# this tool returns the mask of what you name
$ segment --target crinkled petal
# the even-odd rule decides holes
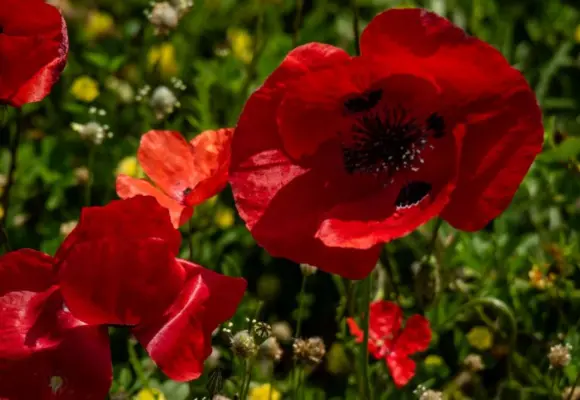
[[[152,130],[142,136],[138,152],[138,159],[142,168],[152,181],[168,195],[179,202],[183,202],[188,193],[195,187],[200,180],[199,174],[195,167],[195,157],[193,148],[179,132],[169,131]]]
[[[394,351],[404,355],[409,355],[418,352],[425,351],[429,346],[432,335],[429,321],[424,317],[420,315],[413,315],[407,320],[404,328],[394,343]]]
[[[225,276],[183,260],[178,260],[188,272],[188,278],[185,286],[168,312],[160,319],[152,323],[139,325],[134,328],[133,332],[142,345],[146,348],[151,357],[166,375],[175,381],[186,381],[198,378],[202,374],[204,360],[211,354],[211,334],[219,325],[233,316],[243,296],[247,284],[244,279]]]
[[[156,238],[140,239],[112,237],[75,244],[62,260],[58,273],[61,289],[66,305],[77,318],[89,324],[110,324],[133,325],[156,319],[166,311],[178,295],[185,280],[185,270],[176,262],[168,243]]]
[[[170,197],[160,190],[156,188],[147,181],[142,179],[138,179],[124,175],[118,175],[116,183],[116,189],[118,196],[124,199],[134,197],[138,195],[153,196],[158,201],[160,205],[168,209],[170,214],[173,225],[176,228],[188,222],[193,213],[193,208],[189,206],[186,206]]]
[[[103,207],[87,207],[82,209],[79,223],[70,235],[63,242],[55,256],[58,263],[74,245],[79,243],[106,238],[115,238],[119,242],[129,238],[135,240],[141,239],[156,238],[166,242],[174,257],[178,254],[181,243],[181,235],[173,226],[167,209],[161,206],[155,198],[150,196],[136,196],[128,199],[113,201]]]
[[[53,271],[53,258],[46,254],[30,249],[22,249],[5,254],[0,257],[0,296],[13,291],[43,292],[56,283]]]
[[[541,151],[544,131],[542,126],[541,113],[534,95],[522,74],[511,66],[498,50],[476,38],[468,36],[464,31],[438,15],[421,9],[399,9],[387,11],[375,17],[362,34],[361,49],[363,54],[420,64],[427,68],[445,88],[448,102],[454,104],[466,124],[466,129],[456,191],[441,215],[456,228],[470,231],[480,229],[507,208],[536,155]]]
[[[39,101],[46,97],[58,79],[66,63],[69,44],[66,24],[64,19],[56,8],[42,1],[34,0],[4,0],[0,16],[0,25],[2,29],[0,36],[0,89],[0,103],[4,102],[17,107],[27,103]]]
[[[189,142],[193,145],[194,157],[194,165],[199,181],[189,194],[186,196],[185,203],[195,206],[199,204],[218,193],[227,185],[231,154],[231,144],[234,128],[225,128],[227,129],[210,130],[202,132]]]
[[[416,366],[415,362],[407,356],[396,352],[389,354],[386,359],[386,362],[390,372],[393,380],[398,389],[404,386],[412,379],[415,374],[415,370]]]

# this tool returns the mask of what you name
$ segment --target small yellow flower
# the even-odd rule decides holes
[[[487,327],[483,326],[478,326],[471,329],[467,335],[468,343],[473,347],[481,351],[487,350],[491,348],[493,344],[493,334]]]
[[[138,392],[135,398],[135,400],[166,400],[166,398],[163,393],[159,390],[155,388],[149,388],[151,389],[144,388]]]
[[[281,394],[274,388],[269,384],[264,384],[259,386],[252,388],[249,393],[249,399],[252,400],[281,400]]]
[[[575,30],[574,39],[575,37],[576,42],[580,43],[580,25],[578,25]]]
[[[3,207],[1,205],[0,208],[0,219],[3,218],[5,212],[4,211]]]
[[[231,46],[233,57],[246,64],[248,64],[252,61],[253,55],[253,39],[251,35],[245,30],[241,29],[232,29],[234,28],[228,30],[227,35]]]
[[[119,163],[116,169],[116,175],[121,175],[121,174],[136,178],[143,177],[143,172],[140,166],[136,157],[134,156],[129,156],[122,159]]]
[[[101,11],[93,11],[89,13],[87,21],[85,27],[85,32],[88,39],[95,39],[106,35],[112,32],[114,28],[114,21],[111,15]]]
[[[214,218],[216,225],[222,229],[226,229],[230,227],[234,224],[234,213],[232,209],[228,208],[222,208],[217,211]]]
[[[76,99],[86,102],[91,102],[98,97],[100,93],[98,84],[95,80],[88,76],[84,75],[75,79],[73,83],[71,88],[71,92]]]
[[[543,271],[538,265],[534,265],[528,273],[529,281],[531,286],[539,290],[545,290],[547,287],[552,286],[554,281],[556,277],[555,274],[551,273],[546,276]]]
[[[172,43],[167,42],[151,48],[148,54],[148,65],[150,69],[158,68],[162,77],[166,78],[171,77],[176,75],[178,71],[178,67],[175,54],[175,49]]]

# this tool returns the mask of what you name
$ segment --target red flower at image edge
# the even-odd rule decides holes
[[[350,279],[364,278],[376,264],[381,244],[407,234],[438,214],[456,228],[471,231],[481,229],[507,207],[543,143],[541,113],[533,93],[521,73],[511,67],[498,51],[433,13],[418,9],[393,9],[376,16],[361,35],[361,57],[352,57],[342,50],[325,44],[312,43],[296,48],[249,99],[238,122],[232,144],[230,179],[237,208],[257,242],[273,255],[312,265]]]
[[[147,180],[133,178],[125,175],[118,176],[116,185],[118,197],[129,198],[139,194],[155,196],[158,202],[169,210],[175,227],[185,224],[191,217],[195,206],[220,192],[227,185],[233,129],[205,130],[188,143],[178,132],[168,131],[150,131],[142,136],[138,152],[138,159],[144,171],[158,188],[154,187]]]
[[[219,324],[233,316],[246,288],[246,282],[240,278],[227,277],[175,257],[180,245],[180,236],[171,224],[167,210],[161,207],[153,197],[138,196],[132,199],[113,202],[106,206],[85,208],[77,227],[64,241],[54,258],[36,251],[26,249],[9,253],[0,259],[0,333],[3,338],[0,348],[0,399],[23,400],[34,398],[82,399],[103,399],[108,392],[112,375],[106,324],[129,325],[133,334],[147,350],[152,359],[169,378],[179,381],[195,380],[202,372],[204,360],[211,354],[211,333]]]
[[[393,302],[385,301],[376,301],[370,304],[369,327],[369,341],[368,348],[370,353],[377,359],[385,359],[394,382],[399,388],[408,383],[415,373],[415,362],[408,356],[427,349],[431,340],[431,330],[427,319],[419,315],[413,315],[406,321],[405,327],[401,329],[403,314],[401,308]],[[352,318],[348,318],[347,321],[351,334],[356,337],[358,344],[362,342],[364,333]]]
[[[0,104],[4,103],[17,107],[21,106],[27,103],[40,101],[49,94],[52,87],[56,82],[65,66],[68,52],[68,37],[66,23],[59,11],[54,7],[48,4],[43,0],[2,0],[0,8]]]

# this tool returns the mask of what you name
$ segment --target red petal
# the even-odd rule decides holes
[[[56,8],[41,1],[35,0],[18,1],[14,0],[5,0],[0,14],[0,25],[2,29],[0,36],[0,64],[2,68],[0,72],[0,103],[5,102],[17,107],[30,102],[40,101],[49,93],[52,87],[59,78],[65,65],[68,52],[68,37],[66,23]]]
[[[180,202],[183,202],[188,191],[192,190],[200,180],[198,173],[194,167],[195,163],[195,157],[193,148],[183,137],[179,132],[153,130],[146,133],[142,136],[138,152],[138,159],[144,171],[158,187],[171,197]]]
[[[193,147],[194,155],[194,165],[199,181],[190,194],[186,196],[186,203],[194,206],[201,203],[220,192],[226,185],[228,178],[228,172],[230,164],[231,150],[231,144],[234,128],[226,128],[228,129],[211,130],[205,131],[196,136],[190,143]]]
[[[380,250],[378,247],[365,251],[327,247],[314,236],[322,215],[328,208],[328,202],[334,199],[333,193],[325,193],[325,175],[313,173],[295,164],[285,155],[277,130],[275,115],[286,85],[309,70],[314,70],[347,58],[347,54],[335,48],[318,44],[310,44],[296,49],[289,54],[282,64],[270,77],[260,89],[251,96],[240,118],[232,143],[232,164],[230,170],[230,180],[238,210],[257,242],[273,255],[311,264],[330,272],[337,273],[347,278],[358,279],[366,276],[375,265]]]
[[[396,386],[400,388],[404,386],[412,379],[415,374],[415,369],[416,365],[414,361],[406,356],[395,352],[388,355],[386,361],[390,371],[391,375]]]
[[[350,334],[355,337],[357,343],[361,343],[363,339],[364,335],[364,332],[360,328],[354,319],[355,318],[350,318],[350,317],[346,319],[347,324],[349,328]]]
[[[55,284],[55,278],[53,272],[53,258],[50,256],[32,249],[22,249],[5,254],[0,259],[0,296],[13,291],[20,291],[41,292],[46,290],[51,286]]]
[[[177,255],[181,244],[181,235],[172,225],[168,211],[158,203],[155,198],[148,196],[137,196],[129,199],[114,201],[102,207],[87,207],[82,210],[79,223],[72,233],[68,236],[60,247],[55,256],[58,263],[72,247],[78,243],[108,238],[120,241],[128,239],[134,240],[155,238],[166,242],[173,255]]]
[[[414,315],[407,320],[404,328],[394,344],[394,351],[395,351],[403,355],[409,355],[418,352],[425,351],[429,346],[432,335],[429,322],[426,318],[420,315]]]
[[[138,326],[132,331],[164,373],[174,380],[181,381],[186,381],[198,378],[202,374],[204,360],[211,354],[211,334],[219,325],[233,316],[243,296],[247,284],[243,279],[224,276],[183,260],[178,260],[188,272],[188,277],[186,285],[173,305],[163,318],[153,323]]]
[[[366,28],[361,39],[361,48],[364,55],[380,56],[413,64],[419,64],[427,68],[446,89],[447,95],[465,119],[467,126],[457,188],[442,216],[458,229],[475,230],[482,228],[492,219],[499,215],[508,205],[536,155],[541,151],[543,140],[543,130],[540,111],[533,93],[520,72],[511,67],[499,51],[476,38],[467,36],[461,29],[433,13],[417,9],[398,9],[385,12],[377,16]]]
[[[381,300],[372,302],[370,306],[370,314],[369,318],[370,334],[377,339],[384,340],[390,340],[399,333],[403,316],[402,310],[395,302]]]
[[[153,196],[158,201],[160,205],[168,209],[174,227],[176,228],[188,222],[193,213],[193,207],[185,206],[179,202],[168,196],[145,180],[133,178],[125,175],[118,175],[116,183],[116,190],[118,195],[123,199],[134,197],[140,195]]]
[[[114,237],[75,244],[62,260],[58,274],[65,303],[76,317],[90,324],[114,324],[133,325],[158,318],[171,304],[181,289],[185,278],[185,270],[176,262],[167,242],[155,238],[139,239]]]

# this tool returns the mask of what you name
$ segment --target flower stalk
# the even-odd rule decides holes
[[[362,375],[361,389],[361,398],[371,400],[372,396],[370,386],[370,381],[368,363],[368,353],[369,331],[369,321],[371,297],[371,292],[372,282],[371,273],[370,275],[361,282],[363,296],[363,317],[362,326],[364,333],[360,355],[360,359]]]

